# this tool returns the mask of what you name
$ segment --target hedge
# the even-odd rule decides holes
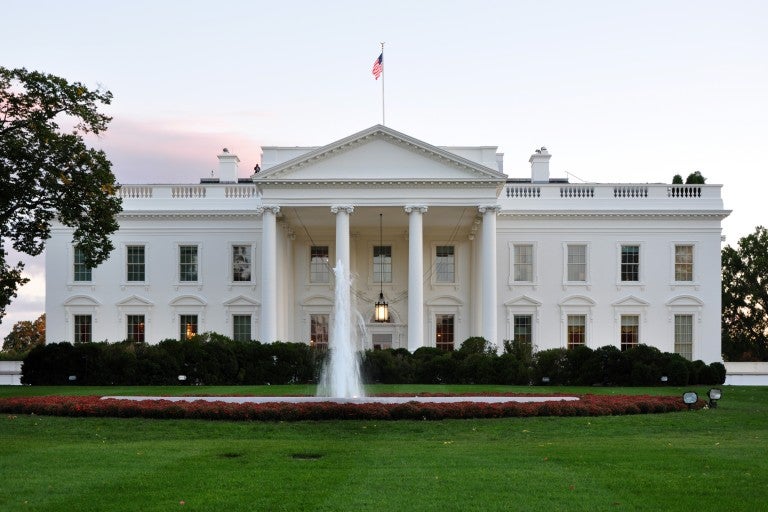
[[[362,356],[362,375],[366,383],[411,384],[596,385],[614,386],[691,385],[719,385],[725,381],[725,367],[720,363],[707,364],[701,361],[689,361],[676,354],[664,353],[653,347],[641,345],[624,352],[611,345],[594,349],[584,346],[568,350],[560,348],[534,352],[530,345],[505,341],[503,353],[498,354],[484,338],[468,338],[456,352],[422,346],[412,353],[404,349],[368,350]],[[257,341],[238,342],[214,333],[207,333],[186,341],[167,339],[153,345],[132,342],[71,344],[58,343],[35,347],[25,358],[22,367],[22,383],[36,385],[172,385],[177,384],[242,385],[317,383],[327,353],[313,350],[307,344],[279,342],[264,344]],[[187,379],[178,381],[181,374]]]

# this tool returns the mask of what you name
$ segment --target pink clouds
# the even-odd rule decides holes
[[[94,146],[102,148],[113,163],[113,171],[119,183],[196,183],[200,178],[210,176],[210,171],[218,168],[217,156],[225,146],[240,158],[240,177],[248,177],[260,159],[260,149],[258,143],[248,139],[242,134],[215,131],[205,133],[205,127],[197,120],[195,129],[191,129],[192,122],[180,121],[165,123],[139,122],[115,118],[106,134],[93,142]]]

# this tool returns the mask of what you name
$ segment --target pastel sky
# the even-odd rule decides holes
[[[734,213],[722,223],[727,244],[734,245],[758,225],[767,225],[768,155],[763,149],[768,138],[768,3],[761,0],[695,1],[536,0],[518,1],[390,0],[373,4],[356,1],[169,1],[3,0],[0,36],[0,65],[43,71],[113,91],[114,103],[105,110],[115,118],[104,136],[93,143],[107,152],[119,182],[196,182],[217,166],[216,154],[225,146],[240,157],[241,176],[248,176],[260,157],[260,145],[321,146],[382,121],[381,82],[374,80],[370,70],[385,41],[386,125],[434,145],[495,145],[505,154],[505,172],[512,177],[528,177],[530,153],[544,144],[552,154],[552,175],[597,182],[670,182],[673,175],[700,171],[710,183],[723,184],[724,205]],[[15,321],[35,319],[44,309],[44,259],[27,259],[31,283],[24,287],[0,327],[2,339]]]

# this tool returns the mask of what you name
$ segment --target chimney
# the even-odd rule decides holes
[[[549,161],[551,157],[546,148],[542,146],[540,149],[536,149],[534,153],[529,159],[529,163],[531,163],[531,179],[533,183],[548,183],[550,179],[549,166]]]
[[[227,148],[223,148],[222,153],[217,157],[219,161],[219,179],[221,183],[237,183],[238,179],[238,166],[239,158],[235,155],[230,153]]]

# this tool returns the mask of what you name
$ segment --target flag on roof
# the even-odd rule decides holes
[[[380,77],[383,72],[383,51],[375,61],[372,69],[372,73],[376,80]]]

